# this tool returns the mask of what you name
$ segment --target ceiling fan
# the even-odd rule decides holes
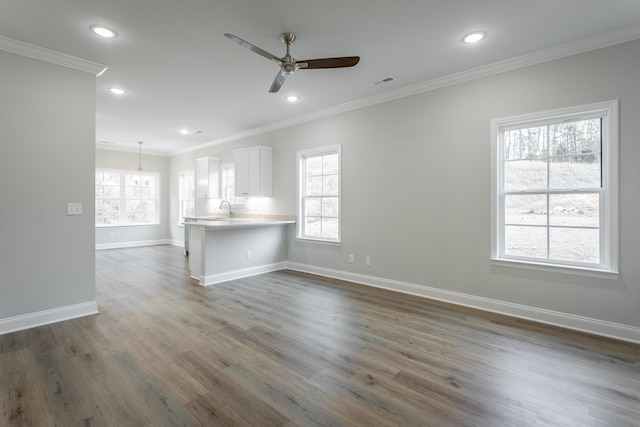
[[[280,68],[270,88],[269,92],[273,93],[278,92],[284,83],[287,76],[292,75],[297,69],[322,69],[352,67],[356,65],[361,58],[358,56],[312,59],[299,61],[290,55],[290,47],[296,37],[294,33],[290,32],[285,32],[280,35],[281,40],[286,46],[286,53],[284,57],[279,58],[272,54],[263,50],[256,46],[234,35],[227,33],[224,34],[227,38],[276,63]]]

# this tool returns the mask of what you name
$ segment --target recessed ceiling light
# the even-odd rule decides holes
[[[192,131],[188,129],[184,128],[179,131],[181,135],[194,135],[199,134],[204,132],[201,130]]]
[[[293,103],[299,100],[299,97],[295,95],[289,95],[285,97],[286,100]]]
[[[112,93],[118,95],[122,95],[126,93],[126,92],[124,89],[116,87],[110,87],[108,90]]]
[[[103,26],[97,25],[93,25],[91,26],[90,27],[91,31],[100,36],[106,38],[114,38],[118,36],[117,32],[109,28]]]
[[[183,135],[188,135],[190,133],[188,129],[181,129],[179,132]]]
[[[462,42],[467,44],[471,44],[476,43],[484,39],[484,38],[488,35],[484,32],[478,31],[480,32],[474,32],[466,35],[462,38]]]

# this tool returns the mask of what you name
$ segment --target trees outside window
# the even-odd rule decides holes
[[[299,206],[298,237],[304,239],[332,242],[340,242],[340,203],[341,150],[340,145],[298,152]]]
[[[152,172],[122,171],[114,170],[96,169],[95,181],[96,185],[96,226],[125,225],[159,224],[159,174]]]
[[[191,217],[195,216],[195,170],[186,170],[179,173],[179,225],[183,225],[183,221],[184,217]]]
[[[613,272],[617,272],[617,101],[492,121],[493,155],[493,184],[492,257],[496,260],[511,261]]]

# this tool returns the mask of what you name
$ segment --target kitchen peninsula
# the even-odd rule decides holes
[[[191,277],[199,281],[200,285],[207,286],[226,281],[277,270],[284,268],[287,255],[289,228],[296,221],[290,217],[246,218],[195,217],[185,219],[193,222],[185,222],[185,226],[189,227],[189,265]]]

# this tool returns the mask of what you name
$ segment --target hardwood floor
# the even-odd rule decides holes
[[[610,340],[354,284],[287,271],[276,272],[203,288],[188,277],[185,257],[177,246],[152,247],[97,251],[97,297],[101,314],[0,336],[0,426],[317,426],[640,426],[640,345]]]

